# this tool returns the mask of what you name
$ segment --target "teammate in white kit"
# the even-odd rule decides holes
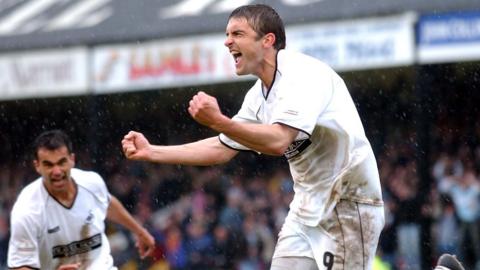
[[[220,133],[219,137],[214,137],[183,145],[169,146],[151,145],[141,133],[130,131],[122,141],[124,154],[131,159],[173,164],[200,165],[220,164],[228,161],[241,150],[248,150],[271,155],[284,155],[288,160],[294,184],[295,193],[288,215],[279,235],[272,261],[271,270],[288,269],[347,269],[371,269],[379,236],[384,224],[384,212],[377,164],[370,144],[365,135],[363,127],[355,106],[343,81],[334,71],[321,61],[297,52],[285,50],[286,40],[283,22],[275,10],[265,5],[246,5],[233,10],[228,20],[225,44],[235,60],[236,74],[241,75],[253,74],[259,79],[246,95],[240,111],[231,119],[222,113],[215,98],[200,91],[190,100],[189,112],[196,121]]]
[[[11,213],[11,234],[8,253],[8,268],[13,269],[59,269],[63,270],[84,269],[115,269],[108,240],[105,234],[105,218],[122,225],[132,231],[137,236],[137,247],[142,258],[151,254],[155,245],[154,239],[147,230],[140,226],[115,197],[110,195],[102,178],[99,174],[74,168],[75,160],[70,139],[64,132],[57,130],[43,132],[35,141],[34,146],[35,155],[34,166],[41,177],[31,183],[22,190],[16,201]]]

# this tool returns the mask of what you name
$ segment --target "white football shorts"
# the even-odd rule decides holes
[[[373,260],[375,255],[379,237],[384,225],[384,207],[359,203],[346,200],[341,200],[336,206],[330,215],[316,227],[306,226],[292,219],[287,219],[280,232],[274,254],[273,259],[280,257],[307,257],[315,260],[319,269],[335,270],[339,269],[346,270],[368,270],[372,268]]]

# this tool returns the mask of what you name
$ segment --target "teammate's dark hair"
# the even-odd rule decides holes
[[[49,130],[51,131],[46,131],[40,134],[35,140],[33,144],[33,148],[34,158],[38,160],[38,150],[41,148],[45,148],[51,151],[58,149],[65,146],[70,154],[73,150],[71,140],[67,134],[60,130]]]
[[[265,34],[272,33],[274,34],[276,38],[274,46],[277,50],[284,49],[286,45],[286,39],[284,25],[282,20],[277,12],[271,7],[267,5],[259,4],[249,5],[241,6],[232,11],[228,19],[235,18],[245,18],[248,23],[259,36],[259,37],[263,37]]]

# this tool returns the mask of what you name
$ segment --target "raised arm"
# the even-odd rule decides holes
[[[123,150],[127,158],[135,160],[141,160],[169,164],[192,165],[196,165],[200,166],[209,165],[221,164],[226,162],[233,158],[239,152],[229,148],[222,144],[217,137],[213,137],[190,143],[179,145],[164,146],[160,145],[151,145],[142,133],[131,131],[123,138],[122,143]]]
[[[226,135],[237,142],[253,150],[266,154],[278,156],[283,154],[298,134],[298,130],[281,124],[262,124],[246,123],[235,121],[222,114],[215,98],[203,92],[200,92],[191,99],[189,106],[189,112],[196,121],[217,131]]]
[[[155,246],[155,242],[153,236],[135,220],[116,197],[111,196],[111,201],[109,205],[107,215],[107,219],[123,226],[128,229],[135,234],[136,238],[136,245],[138,250],[141,257],[142,258],[149,256],[153,253]]]

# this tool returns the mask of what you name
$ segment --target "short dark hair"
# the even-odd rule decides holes
[[[49,150],[55,150],[65,146],[70,154],[73,150],[72,143],[69,137],[66,133],[61,130],[52,130],[46,131],[40,134],[34,141],[33,146],[34,158],[38,160],[38,150],[41,148],[45,148]]]
[[[245,18],[249,24],[257,34],[261,37],[269,33],[273,33],[276,38],[274,46],[277,50],[284,49],[286,45],[286,39],[284,25],[282,20],[277,12],[271,7],[267,5],[261,4],[255,4],[251,5],[247,5],[241,6],[232,11],[228,19],[235,18]]]

